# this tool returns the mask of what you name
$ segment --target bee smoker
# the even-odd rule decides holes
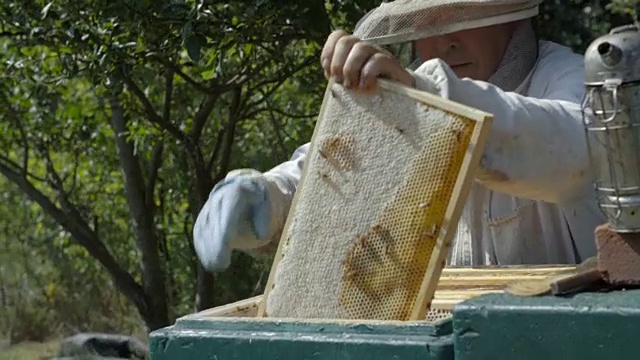
[[[640,284],[640,32],[637,25],[627,25],[612,29],[609,33],[598,38],[591,43],[585,54],[585,81],[586,91],[583,106],[583,116],[589,154],[592,168],[595,178],[594,182],[598,205],[608,222],[596,228],[595,235],[598,254],[598,267],[609,283],[622,284]]]
[[[595,183],[598,205],[606,216],[612,230],[623,233],[640,232],[640,33],[635,25],[630,25],[612,29],[610,33],[593,41],[585,53],[585,83],[587,92],[585,99],[592,114],[584,117],[589,153],[596,178]]]

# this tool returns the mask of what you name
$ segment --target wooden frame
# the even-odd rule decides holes
[[[571,274],[577,269],[577,265],[546,265],[542,266],[483,267],[479,268],[444,268],[440,277],[432,304],[432,309],[451,311],[457,303],[490,293],[503,293],[506,287],[514,283],[528,283],[546,279],[560,275]],[[259,308],[263,302],[263,294],[189,315],[184,318],[196,319],[221,318],[253,318],[257,316]]]
[[[416,320],[424,319],[434,295],[438,281],[441,275],[447,253],[460,217],[479,163],[481,154],[493,120],[492,115],[481,111],[443,98],[432,94],[414,89],[389,80],[379,79],[378,84],[378,90],[399,94],[440,109],[476,121],[470,140],[467,152],[464,157],[461,170],[456,180],[451,199],[447,207],[442,227],[438,233],[435,245],[415,303],[410,318]],[[293,212],[290,212],[284,226],[284,231],[275,256],[262,300],[259,305],[257,316],[262,317],[266,316],[266,301],[273,287],[278,266],[282,258],[286,241],[284,239],[291,224]],[[318,122],[322,121],[325,115],[327,101],[334,83],[329,81],[320,111]],[[307,173],[307,163],[305,163],[298,186],[304,186]],[[291,210],[295,209],[298,199],[299,192],[295,193],[291,205]],[[318,132],[317,124],[311,139],[312,147],[315,142]]]

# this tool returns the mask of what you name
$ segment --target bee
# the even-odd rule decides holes
[[[328,157],[327,152],[328,150],[331,154],[332,153],[334,152],[336,147],[339,145],[340,139],[339,137],[335,137],[326,141],[325,141],[321,148],[317,151],[320,155],[320,156],[326,159]]]
[[[344,276],[344,280],[348,281],[352,281],[355,277],[357,273],[356,272],[354,269],[351,269],[347,271]]]
[[[327,146],[331,148],[333,148],[339,144],[340,138],[338,137],[334,137],[328,142]]]
[[[402,134],[406,131],[405,130],[396,125],[395,127],[394,125],[395,130]]]
[[[439,229],[438,225],[436,224],[434,224],[431,230],[432,231],[427,231],[423,232],[423,236],[430,238],[434,238],[436,235]]]
[[[324,179],[328,179],[328,175],[325,173],[323,173],[319,171],[317,171],[317,174],[323,178]]]
[[[361,246],[365,246],[368,245],[369,241],[367,235],[360,235],[356,241],[356,244]]]
[[[384,249],[385,255],[390,257],[391,255],[391,251],[392,245],[391,243],[387,243],[384,245]]]
[[[460,130],[454,129],[451,131],[455,134],[456,140],[456,141],[460,142],[461,140],[461,135],[462,135]]]

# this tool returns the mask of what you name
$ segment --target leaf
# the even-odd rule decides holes
[[[214,78],[216,73],[215,68],[211,68],[211,69],[205,71],[201,73],[203,80],[210,80]]]
[[[44,6],[44,7],[41,11],[42,16],[41,19],[45,19],[47,16],[50,9],[54,2],[55,1],[52,1],[50,2]]]
[[[198,63],[200,59],[201,50],[203,45],[206,44],[206,40],[203,35],[197,34],[191,34],[187,39],[185,43],[186,50],[189,56],[193,62]]]
[[[253,45],[249,43],[248,43],[244,45],[244,54],[246,55],[250,55],[253,49]]]

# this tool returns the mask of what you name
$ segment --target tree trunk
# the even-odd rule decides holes
[[[198,213],[208,198],[211,190],[217,181],[219,181],[229,170],[232,146],[234,142],[236,128],[238,121],[238,117],[239,107],[241,103],[242,89],[239,87],[233,89],[233,95],[231,104],[229,108],[229,117],[226,135],[219,141],[223,141],[221,154],[219,159],[220,163],[220,171],[213,180],[205,163],[201,157],[194,159],[195,186],[198,209],[193,218],[197,218]],[[213,307],[215,303],[214,288],[214,277],[204,269],[198,261],[196,307],[197,311],[201,311]]]
[[[215,302],[214,288],[215,280],[213,274],[209,273],[196,258],[197,264],[197,270],[196,309],[198,311],[206,310],[214,306]],[[193,214],[193,220],[197,218],[199,212],[206,201],[213,186],[211,183],[211,176],[204,172],[204,163],[196,163],[195,178],[195,199],[192,199],[192,203],[197,204],[196,210]]]
[[[214,287],[214,275],[206,271],[200,263],[198,263],[197,272],[197,284],[196,307],[196,311],[202,311],[210,308],[214,306],[215,302]]]
[[[128,205],[132,216],[135,239],[141,254],[143,286],[147,301],[149,305],[148,313],[149,329],[154,330],[169,325],[169,316],[165,277],[165,270],[159,252],[159,243],[155,228],[155,206],[152,199],[147,199],[147,190],[139,159],[135,153],[133,144],[126,140],[127,127],[125,114],[118,98],[114,95],[109,98],[111,110],[111,121],[119,154],[119,158],[124,177],[124,184]]]

